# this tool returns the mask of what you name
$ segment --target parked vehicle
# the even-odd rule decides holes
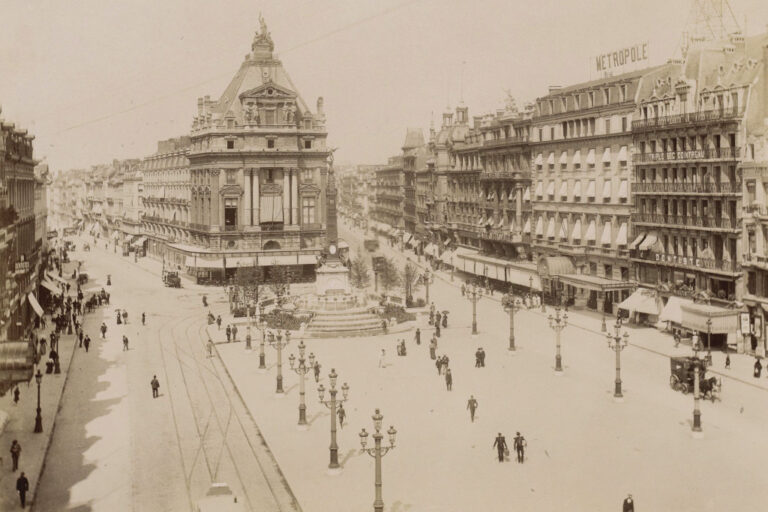
[[[181,280],[177,271],[163,271],[162,276],[163,281],[166,287],[170,287],[181,288]]]
[[[197,501],[197,512],[245,512],[243,504],[239,503],[236,497],[228,485],[224,483],[212,483],[205,496]]]
[[[88,274],[86,273],[82,273],[82,272],[78,275],[77,279],[77,283],[80,285],[82,285],[88,282]]]

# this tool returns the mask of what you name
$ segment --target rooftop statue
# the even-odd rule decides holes
[[[260,13],[259,17],[260,31],[255,34],[252,49],[257,45],[263,45],[265,44],[269,46],[270,50],[274,50],[274,44],[272,40],[265,21],[262,15]]]

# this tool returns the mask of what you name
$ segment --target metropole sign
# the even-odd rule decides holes
[[[648,42],[638,44],[599,55],[595,57],[596,71],[599,73],[604,73],[611,72],[616,69],[647,62],[649,59]]]

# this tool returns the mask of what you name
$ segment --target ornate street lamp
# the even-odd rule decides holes
[[[366,448],[369,434],[364,427],[359,434],[362,450],[371,456],[375,459],[375,491],[374,512],[383,512],[384,508],[384,503],[382,499],[382,489],[381,460],[389,451],[395,448],[395,442],[397,431],[392,425],[387,431],[389,438],[389,446],[383,447],[382,440],[384,436],[381,432],[383,416],[381,414],[379,409],[375,409],[375,413],[372,417],[375,431],[372,436],[374,440],[374,448]]]
[[[264,349],[266,340],[266,333],[267,322],[265,317],[261,313],[259,318],[261,326],[262,336],[260,343],[259,364],[259,369],[266,369],[265,362],[265,353]]]
[[[471,302],[473,307],[472,311],[473,315],[472,326],[472,335],[478,335],[477,327],[477,323],[476,306],[481,299],[483,295],[483,290],[474,283],[472,283],[467,291],[467,299]]]
[[[269,341],[270,345],[277,350],[277,366],[276,389],[276,393],[281,394],[283,393],[282,358],[282,349],[290,343],[289,331],[285,331],[285,338],[283,338],[282,331],[278,331],[277,335],[272,337]]]
[[[567,325],[567,313],[561,313],[561,309],[558,305],[555,309],[555,314],[554,316],[550,314],[548,318],[550,327],[556,332],[556,346],[555,369],[556,374],[562,374],[561,353],[561,332]]]
[[[425,298],[426,302],[426,306],[430,304],[430,300],[429,287],[431,282],[432,276],[432,274],[428,267],[424,272],[423,275],[423,280],[425,284],[425,290],[426,294]]]
[[[692,428],[693,435],[697,437],[702,435],[700,403],[700,372],[702,368],[702,360],[698,358],[697,352],[694,356],[694,388],[693,392],[694,400],[693,421]]]
[[[502,305],[505,311],[509,313],[509,351],[516,351],[515,343],[514,320],[515,313],[521,308],[521,304],[519,303],[514,295],[510,286],[509,292],[502,297]]]
[[[342,403],[348,400],[349,387],[347,383],[344,383],[341,388],[342,392],[342,398],[337,398],[338,389],[336,388],[336,384],[338,376],[333,368],[329,375],[329,385],[330,400],[324,400],[325,387],[321,384],[318,388],[319,401],[329,409],[331,413],[331,443],[329,448],[330,452],[330,458],[329,469],[336,470],[340,467],[338,460],[338,448],[336,436],[336,410],[337,402]]]
[[[35,422],[34,433],[42,433],[43,431],[41,411],[41,397],[40,392],[43,375],[41,373],[40,368],[35,375],[35,380],[37,384],[37,402],[36,417]]]
[[[606,333],[609,348],[614,350],[616,355],[616,370],[615,385],[614,398],[618,400],[623,398],[622,390],[621,369],[621,361],[620,356],[621,352],[628,344],[628,340],[629,336],[627,332],[622,335],[620,331],[622,324],[620,318],[617,318],[616,324],[614,326],[615,334]]]
[[[300,376],[300,391],[299,418],[298,425],[302,426],[307,425],[306,416],[305,389],[305,377],[308,372],[311,371],[315,363],[315,355],[311,352],[308,359],[309,363],[309,367],[305,363],[305,351],[306,347],[302,339],[297,349],[299,350],[298,366],[296,366],[296,358],[292,352],[289,357],[290,368]]]

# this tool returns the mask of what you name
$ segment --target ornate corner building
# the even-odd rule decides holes
[[[189,273],[203,282],[223,280],[233,275],[239,265],[265,267],[267,280],[273,267],[288,266],[299,280],[313,280],[316,261],[324,246],[326,226],[327,147],[323,98],[318,98],[314,113],[302,99],[279,60],[275,59],[273,41],[262,20],[261,31],[256,34],[250,52],[217,102],[207,96],[199,100],[189,136],[159,143],[157,154],[144,159],[143,222],[150,255],[163,258],[166,265]]]

